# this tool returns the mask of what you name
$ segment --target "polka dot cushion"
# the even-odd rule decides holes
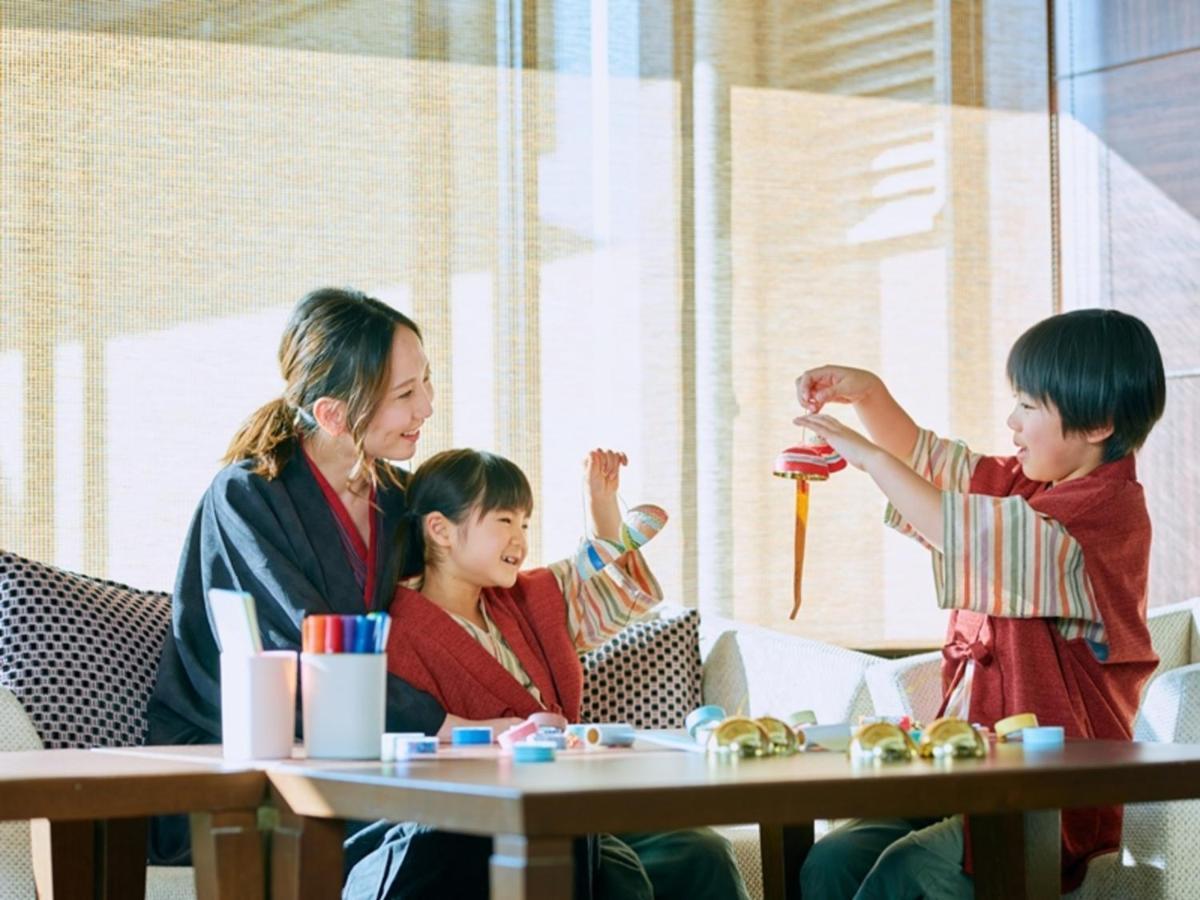
[[[581,720],[585,722],[626,722],[639,729],[682,729],[686,715],[701,704],[701,662],[698,633],[700,617],[694,609],[679,616],[633,624],[601,646],[583,656],[584,686]]]
[[[159,656],[170,618],[170,596],[71,573],[0,551],[0,683],[17,697],[47,748],[75,748],[141,745],[145,728],[145,710],[155,677]]]

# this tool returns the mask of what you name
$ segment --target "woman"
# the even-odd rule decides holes
[[[294,308],[280,343],[279,362],[286,385],[282,396],[258,409],[234,437],[221,470],[200,502],[186,540],[174,591],[172,617],[148,711],[147,744],[219,743],[220,739],[219,652],[204,600],[210,587],[243,590],[255,597],[262,640],[266,649],[298,649],[303,616],[308,613],[350,614],[386,609],[395,588],[391,548],[404,513],[404,472],[387,461],[411,459],[433,403],[429,367],[416,323],[388,306],[357,291],[325,288],[308,294]],[[436,733],[446,718],[436,700],[389,675],[387,694],[387,729]],[[157,822],[151,840],[152,861],[183,864],[191,853],[185,818]]]

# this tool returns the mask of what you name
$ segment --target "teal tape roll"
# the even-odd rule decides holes
[[[685,728],[689,735],[695,738],[697,730],[707,724],[718,722],[726,717],[725,709],[716,705],[705,705],[699,707],[688,714],[685,720]]]
[[[452,745],[484,745],[493,743],[493,731],[491,727],[461,726],[452,729]]]
[[[1064,744],[1064,730],[1062,726],[1041,726],[1039,727],[1028,727],[1021,730],[1021,736],[1023,744],[1026,749],[1052,749],[1061,748]]]
[[[556,757],[555,746],[551,742],[527,740],[513,745],[512,752],[514,762],[521,763],[554,762]]]

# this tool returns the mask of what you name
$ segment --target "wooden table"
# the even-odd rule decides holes
[[[145,896],[147,816],[190,812],[198,894],[202,898],[261,898],[264,884],[261,843],[257,827],[257,810],[266,795],[267,777],[261,770],[223,767],[219,760],[92,750],[47,750],[0,753],[0,820],[48,820],[48,826],[35,821],[34,862],[40,898],[132,898]]]
[[[987,759],[936,764],[928,761],[855,769],[843,755],[814,753],[784,758],[721,762],[703,755],[654,748],[561,754],[555,763],[517,765],[494,749],[447,749],[435,759],[392,764],[290,761],[268,767],[271,792],[283,818],[271,851],[275,897],[332,898],[340,896],[342,819],[415,820],[449,830],[493,836],[492,889],[493,898],[565,898],[571,896],[571,838],[584,833],[657,830],[757,821],[762,827],[765,890],[768,897],[798,896],[798,867],[811,844],[813,819],[971,813],[979,898],[1058,896],[1060,808],[1200,797],[1200,745],[1070,742],[1061,750],[1024,753],[1020,745],[999,745]]]

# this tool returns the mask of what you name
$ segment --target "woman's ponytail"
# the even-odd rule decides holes
[[[224,465],[250,459],[254,462],[253,472],[269,479],[275,479],[289,458],[294,447],[291,441],[299,433],[296,423],[296,411],[282,398],[277,398],[261,407],[246,420],[234,436],[223,460]]]

